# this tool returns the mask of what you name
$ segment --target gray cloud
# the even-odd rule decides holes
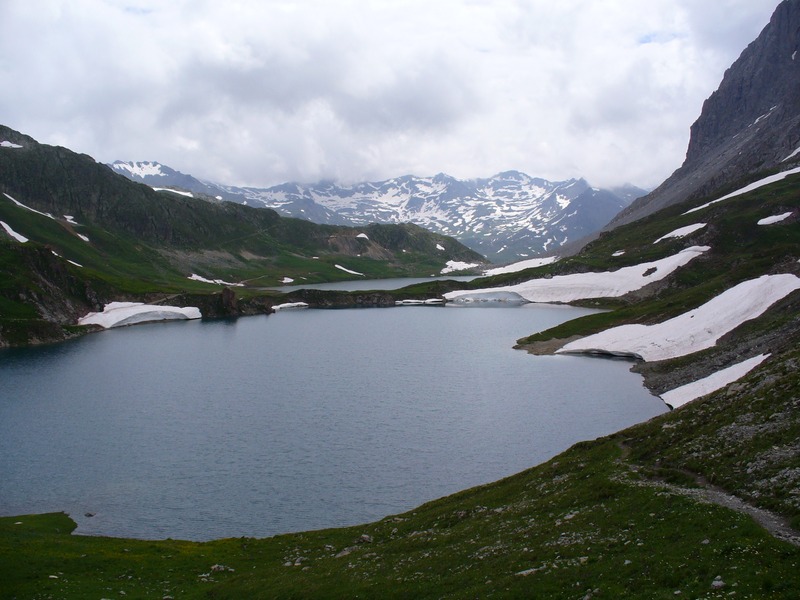
[[[656,185],[682,162],[691,123],[729,65],[766,24],[778,0],[720,0],[711,4],[682,0],[510,1],[456,0],[387,2],[246,0],[224,3],[201,0],[40,0],[6,0],[0,4],[0,111],[5,123],[48,143],[62,144],[107,162],[116,159],[157,160],[198,176],[236,184],[267,185],[284,181],[338,178],[352,181],[445,171],[459,177],[478,177],[513,168],[553,179],[583,176],[601,185],[629,181],[643,185]]]

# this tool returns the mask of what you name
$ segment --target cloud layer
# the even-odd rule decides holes
[[[554,180],[583,176],[599,186],[627,182],[654,187],[683,162],[690,126],[699,114],[704,99],[718,86],[724,71],[766,24],[778,0],[721,0],[699,3],[694,0],[506,0],[394,0],[390,1],[308,0],[170,0],[4,0],[0,5],[0,111],[2,122],[47,143],[64,145],[102,160],[157,160],[185,172],[224,183],[265,186],[286,181],[377,180],[409,173],[426,176],[442,171],[463,178],[482,177],[513,168]]]

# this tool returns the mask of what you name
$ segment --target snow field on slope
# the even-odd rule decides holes
[[[489,269],[483,272],[483,276],[491,276],[501,274],[512,273],[524,270],[529,268],[533,268],[551,264],[558,261],[559,257],[553,256],[554,257],[534,258],[525,260],[499,267]]]
[[[761,219],[757,222],[757,225],[769,225],[777,223],[782,221],[786,219],[792,215],[792,212],[788,212],[782,214],[769,217]]]
[[[664,235],[653,242],[654,244],[658,243],[663,240],[667,239],[676,238],[681,238],[686,236],[705,227],[708,224],[704,223],[696,223],[691,225],[679,228],[671,232]]]
[[[6,232],[9,235],[17,241],[21,243],[25,243],[29,241],[29,239],[21,234],[18,233],[12,229],[9,225],[2,221],[0,221],[0,225]]]
[[[761,354],[716,372],[706,377],[661,394],[662,401],[676,409],[691,401],[718,390],[742,378],[768,358],[771,354]]]
[[[484,301],[499,292],[516,294],[523,300],[531,302],[569,302],[582,299],[605,297],[617,297],[639,289],[652,282],[661,280],[677,269],[711,248],[695,246],[685,249],[678,253],[659,260],[622,268],[615,271],[596,273],[584,273],[555,276],[549,279],[536,279],[510,286],[448,292],[443,296],[450,301],[461,302]]]
[[[792,274],[765,275],[739,284],[697,308],[661,323],[653,325],[629,324],[611,328],[566,344],[556,353],[606,353],[614,355],[636,357],[646,361],[664,360],[682,356],[713,347],[720,338],[745,322],[761,315],[773,304],[795,290],[800,289],[800,278]]]
[[[682,214],[686,215],[701,210],[719,202],[750,192],[765,186],[782,180],[789,176],[800,172],[800,166],[786,171],[769,176],[757,181],[715,200],[689,210]]]

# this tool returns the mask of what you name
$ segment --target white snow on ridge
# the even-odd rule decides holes
[[[558,261],[560,257],[554,256],[553,257],[535,258],[521,261],[511,264],[486,270],[483,273],[484,276],[489,276],[516,272],[524,270],[529,268],[533,268],[551,264]]]
[[[789,170],[766,177],[720,198],[686,211],[684,215],[692,213],[708,207],[713,204],[750,192],[764,186],[780,181],[793,174],[800,173],[800,167]]]
[[[149,305],[131,302],[112,302],[105,306],[102,313],[91,312],[77,321],[79,325],[97,324],[105,328],[111,328],[147,322],[166,320],[176,320],[197,319],[202,317],[199,309],[195,307],[183,307]]]
[[[622,268],[612,272],[588,273],[555,276],[549,279],[535,279],[515,285],[473,290],[450,291],[443,296],[450,301],[463,302],[479,301],[502,292],[516,294],[522,299],[531,302],[569,302],[581,299],[605,297],[617,297],[641,288],[650,283],[664,278],[678,268],[710,249],[706,246],[700,247],[694,246],[660,260]]]
[[[768,225],[780,222],[786,219],[792,215],[792,212],[789,212],[764,218],[759,220],[756,225]]]
[[[704,378],[679,387],[661,394],[662,400],[673,408],[677,408],[691,401],[718,390],[742,378],[769,357],[771,354],[762,354],[716,372]]]
[[[367,234],[363,233],[360,233],[355,237],[359,238],[369,240],[369,238]]]
[[[437,243],[436,246],[437,250],[442,251],[446,250],[445,249],[441,244]]]
[[[440,274],[446,274],[473,268],[478,267],[480,263],[470,263],[458,261],[454,261],[450,260],[452,261],[447,261],[446,265],[440,272]]]
[[[789,160],[793,158],[797,155],[800,154],[800,146],[793,151],[793,152],[783,159],[782,159],[781,163]]]
[[[135,163],[121,162],[114,163],[113,168],[120,170],[127,170],[133,175],[143,178],[147,176],[166,176],[166,173],[161,172],[161,166],[157,163],[147,161]]]
[[[3,140],[5,141],[0,142],[0,147],[15,149],[19,149],[23,147],[23,146],[7,141]]]
[[[646,361],[663,360],[686,355],[714,346],[718,339],[743,323],[759,316],[773,304],[795,290],[800,289],[800,278],[792,274],[764,275],[737,285],[697,308],[661,323],[653,325],[630,324],[611,328],[566,344],[557,353],[600,353],[639,358]]]
[[[21,243],[25,243],[29,241],[28,238],[14,231],[9,225],[2,221],[0,221],[0,225],[10,236],[16,240]]]
[[[348,273],[361,276],[365,276],[364,274],[359,272],[348,269],[338,264],[335,264],[334,267]]]
[[[218,278],[213,280],[205,278],[194,273],[190,276],[186,278],[188,279],[205,283],[220,285],[239,287],[244,287],[244,284],[240,283],[235,283],[227,282]]]
[[[659,238],[653,242],[655,244],[665,239],[676,238],[682,238],[700,229],[704,228],[708,224],[704,223],[697,223],[677,229]]]
[[[25,209],[35,213],[46,217],[51,219],[55,219],[52,214],[42,212],[27,206],[18,201],[6,193],[2,194],[13,202],[18,206]]]
[[[183,191],[175,189],[167,188],[152,187],[153,190],[159,192],[163,191],[170,192],[180,195],[188,197],[194,197],[192,193],[187,191]]]

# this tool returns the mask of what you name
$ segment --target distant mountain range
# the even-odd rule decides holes
[[[645,191],[632,185],[611,189],[598,189],[581,179],[553,182],[516,171],[507,171],[488,178],[461,180],[441,173],[432,177],[404,176],[383,181],[362,183],[346,186],[328,182],[312,184],[287,183],[267,188],[240,187],[228,186],[201,180],[156,162],[131,162],[117,161],[109,167],[130,179],[158,188],[166,188],[257,207],[271,208],[284,215],[306,219],[320,224],[363,225],[370,223],[414,223],[435,232],[453,237],[494,262],[505,263],[536,255],[556,253],[562,245],[596,232]]]

